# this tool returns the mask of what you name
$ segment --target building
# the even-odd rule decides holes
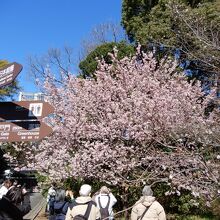
[[[20,92],[19,95],[18,100],[21,101],[30,101],[37,100],[44,101],[45,99],[45,98],[43,93],[32,93],[24,92]]]

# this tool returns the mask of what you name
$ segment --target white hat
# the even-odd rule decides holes
[[[89,195],[91,191],[91,186],[87,184],[85,184],[80,187],[80,191],[79,192],[80,196],[89,196]]]

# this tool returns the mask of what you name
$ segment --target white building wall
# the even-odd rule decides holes
[[[44,101],[45,99],[44,94],[42,93],[34,93],[20,92],[19,95],[18,99],[20,99],[17,101],[26,101],[39,100]]]

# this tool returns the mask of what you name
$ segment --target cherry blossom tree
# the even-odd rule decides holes
[[[167,194],[178,193],[183,189],[191,190],[195,196],[202,195],[212,196],[218,190],[220,178],[219,160],[215,151],[219,145],[220,139],[220,126],[219,109],[207,113],[206,108],[213,99],[213,94],[205,95],[201,92],[200,82],[188,82],[184,74],[178,71],[177,63],[167,58],[157,61],[152,53],[146,54],[137,50],[136,56],[123,58],[122,60],[117,60],[117,49],[112,56],[113,64],[107,64],[103,61],[99,61],[99,66],[96,79],[81,79],[68,74],[60,88],[50,75],[44,85],[47,92],[48,100],[55,108],[55,115],[49,120],[54,126],[54,134],[45,139],[38,145],[28,145],[23,152],[26,159],[25,168],[37,169],[42,173],[49,175],[53,179],[64,179],[68,177],[90,178],[127,188],[131,186],[140,186],[145,183],[152,184],[159,182],[165,182],[170,185],[171,190]],[[18,151],[24,149],[23,144],[20,148],[17,144]]]

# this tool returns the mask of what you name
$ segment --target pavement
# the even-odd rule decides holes
[[[32,220],[36,219],[40,212],[44,211],[45,209],[46,203],[46,199],[40,194],[42,193],[31,193],[30,196],[31,207],[31,211],[24,216],[23,219],[26,220]],[[45,219],[47,219],[46,217]]]
[[[45,213],[44,208],[39,212],[39,213],[34,220],[48,220],[48,215]]]

